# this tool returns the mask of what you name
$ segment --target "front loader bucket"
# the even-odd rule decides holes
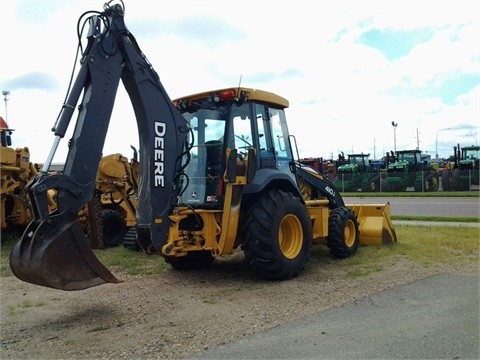
[[[397,242],[397,237],[391,220],[390,211],[390,203],[384,204],[363,204],[345,205],[349,208],[353,209],[357,217],[360,233],[360,243],[363,245],[390,245]]]
[[[104,267],[96,257],[90,247],[81,227],[76,221],[64,223],[58,226],[52,226],[48,220],[39,223],[34,221],[29,224],[22,237],[12,250],[10,256],[10,266],[15,276],[26,282],[62,290],[79,290],[107,283],[116,283],[121,282]]]

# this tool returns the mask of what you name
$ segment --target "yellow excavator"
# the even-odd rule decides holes
[[[147,253],[161,255],[174,269],[189,269],[207,266],[218,257],[238,249],[243,250],[247,267],[263,278],[278,280],[289,279],[300,274],[309,258],[312,245],[319,243],[327,245],[333,257],[344,258],[354,255],[360,245],[393,244],[398,240],[390,218],[390,204],[346,204],[331,181],[299,161],[295,138],[288,130],[285,112],[289,105],[287,99],[270,92],[243,87],[224,88],[171,100],[157,74],[124,23],[124,5],[111,2],[105,4],[102,12],[94,11],[87,13],[90,26],[87,45],[82,53],[81,66],[54,129],[55,137],[52,148],[43,168],[27,188],[34,210],[34,218],[10,254],[10,263],[13,273],[21,280],[43,286],[66,290],[79,290],[106,283],[120,282],[94,255],[77,220],[77,214],[92,197],[99,163],[118,86],[121,79],[131,100],[137,122],[139,138],[139,170],[138,205],[136,211],[136,242]],[[76,109],[78,114],[62,174],[50,174],[46,171]],[[50,188],[57,192],[57,208],[52,214],[48,210],[47,193]]]

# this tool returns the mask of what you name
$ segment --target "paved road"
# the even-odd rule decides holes
[[[480,202],[478,197],[469,197],[459,198],[461,197],[444,198],[398,197],[343,197],[346,204],[363,203],[383,203],[390,202],[391,206],[391,215],[403,215],[426,216],[443,216],[448,217],[452,216],[465,217],[480,217]]]
[[[440,274],[402,286],[399,286],[336,308],[331,309],[299,321],[292,322],[265,332],[256,334],[246,339],[208,350],[190,359],[396,359],[480,359],[479,288],[480,275]]]
[[[441,274],[387,290],[342,306],[328,310],[302,320],[288,323],[268,331],[256,334],[240,341],[207,350],[190,359],[374,359],[480,359],[480,288],[480,275]],[[391,202],[391,215],[467,216],[472,217],[479,216],[479,198],[345,198],[345,203],[380,203]],[[467,226],[464,222],[456,226]]]

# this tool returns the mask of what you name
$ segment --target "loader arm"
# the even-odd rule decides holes
[[[78,213],[93,195],[95,180],[119,83],[121,79],[132,103],[139,133],[140,178],[138,200],[141,205],[137,212],[137,231],[139,244],[146,247],[152,244],[159,251],[165,242],[169,225],[169,213],[178,193],[174,185],[182,169],[182,159],[188,152],[186,141],[189,128],[184,118],[174,107],[157,74],[139,48],[133,36],[127,29],[124,22],[124,7],[118,4],[110,6],[111,0],[101,13],[96,12],[90,18],[90,28],[87,45],[82,55],[81,64],[78,74],[61,112],[55,131],[55,141],[44,168],[28,187],[34,214],[34,219],[12,251],[10,257],[11,268],[15,275],[22,280],[40,285],[67,290],[78,290],[105,283],[118,281],[95,257],[76,219]],[[47,172],[60,139],[64,137],[74,111],[83,93],[73,134],[69,142],[69,147],[63,173],[51,176]],[[47,203],[47,193],[50,188],[57,191],[57,211],[49,213]],[[101,31],[102,20],[105,27]]]

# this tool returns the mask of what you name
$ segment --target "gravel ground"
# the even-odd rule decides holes
[[[269,329],[283,323],[305,317],[400,284],[404,284],[433,274],[447,272],[478,272],[478,267],[472,265],[456,266],[432,266],[426,268],[401,258],[389,258],[378,264],[379,271],[361,276],[348,276],[348,267],[341,261],[322,263],[322,256],[313,257],[302,275],[292,280],[280,282],[261,281],[247,271],[239,255],[218,259],[210,269],[194,272],[179,272],[169,270],[160,275],[141,277],[128,276],[112,269],[115,275],[125,280],[122,284],[108,284],[80,291],[68,292],[41,287],[22,282],[13,276],[1,277],[1,359],[182,359],[211,347],[240,339],[246,336]]]

